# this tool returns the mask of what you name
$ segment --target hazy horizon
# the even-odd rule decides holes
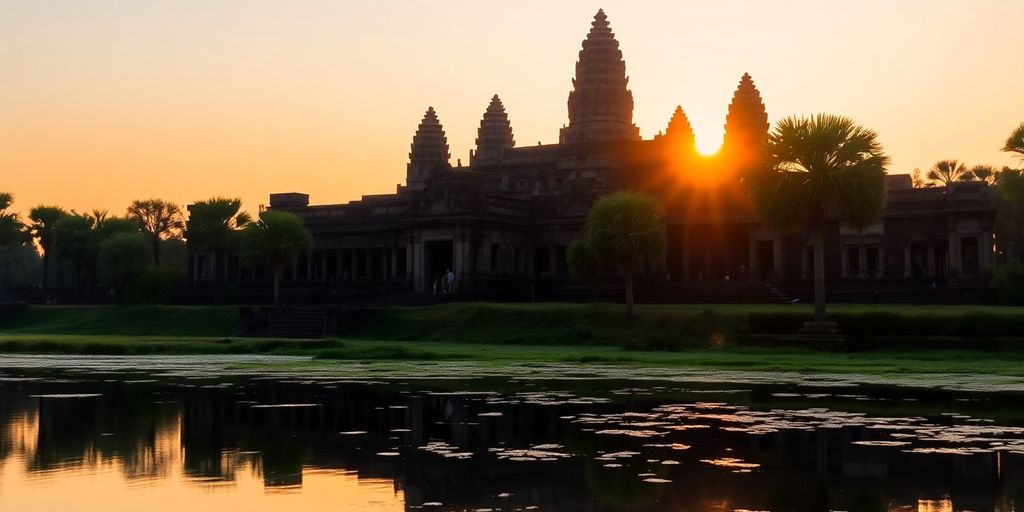
[[[726,109],[742,73],[750,72],[764,99],[771,122],[788,115],[828,112],[846,115],[876,131],[893,161],[890,173],[904,173],[950,157],[972,164],[1021,165],[999,149],[1009,132],[1024,119],[1024,46],[1020,42],[1024,1],[862,1],[853,10],[803,0],[774,4],[749,1],[709,5],[623,1],[544,3],[313,1],[286,3],[266,1],[83,1],[21,2],[0,0],[0,68],[5,70],[0,107],[0,190],[14,193],[18,212],[44,202],[82,211],[101,207],[119,215],[132,199],[158,197],[185,204],[213,196],[241,197],[251,212],[273,192],[307,192],[315,204],[344,202],[364,195],[393,192],[404,180],[409,144],[426,107],[434,106],[448,136],[453,162],[467,163],[482,113],[493,94],[501,95],[519,146],[557,142],[558,129],[567,122],[566,102],[580,45],[598,8],[603,6],[623,52],[635,102],[634,119],[645,139],[663,130],[677,103],[687,112],[702,148],[720,143]]]

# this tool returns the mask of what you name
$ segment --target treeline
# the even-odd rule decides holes
[[[0,261],[6,270],[0,277],[0,297],[7,287],[37,285],[45,291],[52,286],[72,287],[78,300],[104,293],[114,293],[117,300],[136,302],[163,302],[169,299],[173,286],[183,278],[187,263],[187,253],[183,239],[185,221],[180,207],[174,203],[158,199],[134,200],[122,216],[111,215],[107,210],[94,210],[83,213],[50,205],[39,205],[31,208],[25,220],[12,211],[14,196],[9,193],[0,193]]]
[[[51,286],[72,287],[78,301],[107,293],[119,303],[162,303],[170,301],[173,290],[188,274],[189,252],[206,254],[212,258],[214,279],[219,283],[224,279],[226,254],[240,254],[247,264],[264,267],[273,277],[276,303],[281,272],[297,256],[308,251],[313,238],[296,215],[285,212],[262,212],[257,219],[241,210],[241,199],[216,197],[190,205],[188,223],[179,204],[159,199],[134,200],[122,216],[114,216],[103,210],[81,213],[56,206],[42,205],[31,208],[25,221],[13,209],[14,195],[0,192],[0,299],[4,299],[10,287],[38,286],[46,293]]]

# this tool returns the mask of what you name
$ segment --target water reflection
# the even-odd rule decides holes
[[[1024,499],[1024,417],[1016,406],[1020,396],[943,394],[878,388],[833,395],[826,390],[687,388],[617,388],[614,382],[433,381],[416,383],[279,381],[264,379],[215,380],[191,378],[128,381],[101,376],[23,377],[8,374],[0,383],[0,510],[164,510],[339,510],[530,510],[629,511],[780,510],[918,511],[1019,510]]]

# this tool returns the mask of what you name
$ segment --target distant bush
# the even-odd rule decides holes
[[[991,283],[996,292],[997,299],[1000,303],[1008,305],[1024,305],[1024,264],[1020,263],[1015,263],[999,267],[993,270]]]
[[[977,312],[968,312],[952,314],[940,314],[909,312],[872,311],[868,312],[839,312],[830,314],[829,318],[837,323],[844,334],[858,336],[956,336],[968,338],[975,337],[1016,337],[1024,335],[1024,314],[1017,315]],[[805,321],[812,320],[812,315],[803,313],[749,313],[750,332],[760,334],[780,334],[795,333]]]
[[[121,302],[125,304],[167,304],[171,302],[173,292],[176,286],[184,280],[184,275],[178,270],[149,266],[129,279],[122,293]]]

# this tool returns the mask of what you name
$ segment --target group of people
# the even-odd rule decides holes
[[[436,295],[440,294],[445,295],[454,293],[455,275],[449,268],[434,279],[433,286],[433,294]]]

